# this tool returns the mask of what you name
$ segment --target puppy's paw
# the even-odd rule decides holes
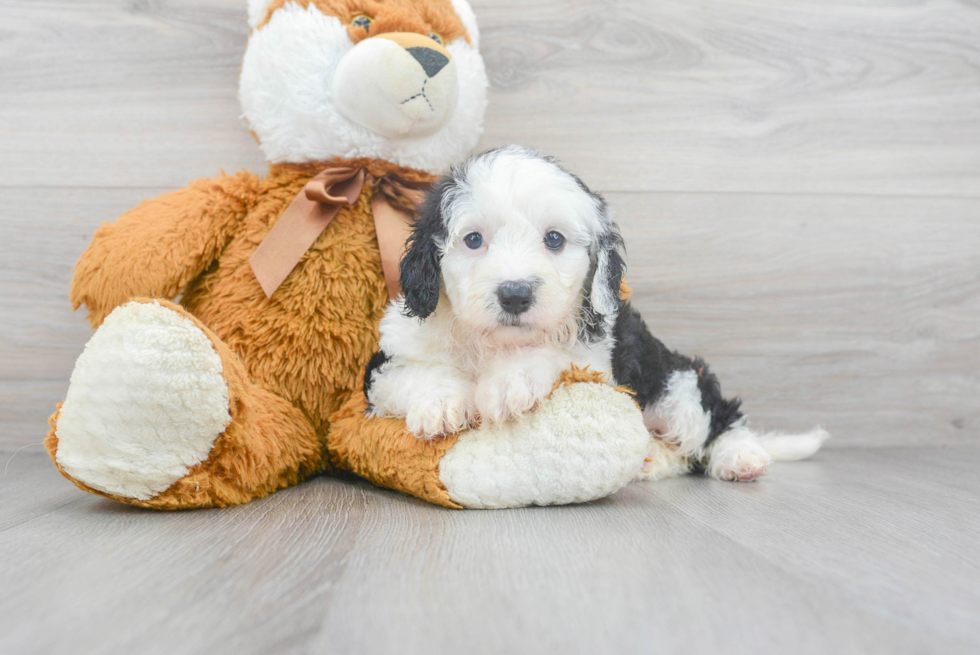
[[[710,476],[720,480],[746,482],[754,480],[768,473],[772,458],[761,444],[754,441],[739,441],[735,443],[727,444],[722,443],[714,449],[710,456],[707,471]]]
[[[478,384],[476,390],[476,408],[482,420],[493,423],[500,422],[524,415],[551,392],[554,382],[551,377],[527,370],[511,372],[507,375],[495,375],[482,379]]]
[[[457,433],[469,427],[475,420],[476,412],[472,399],[463,394],[455,392],[436,392],[416,400],[405,417],[408,430],[419,438],[426,440]]]

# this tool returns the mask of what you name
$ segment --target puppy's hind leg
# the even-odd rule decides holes
[[[703,457],[700,463],[706,474],[715,479],[733,481],[751,481],[766,474],[772,461],[805,459],[817,451],[828,436],[827,432],[819,428],[805,434],[789,435],[777,433],[756,434],[748,426],[747,421],[740,410],[740,401],[736,399],[727,400],[723,397],[717,379],[700,360],[696,360],[703,405],[711,414],[711,430],[703,450]]]
[[[615,344],[613,352],[613,373],[617,383],[628,387],[643,410],[644,423],[651,436],[649,452],[638,479],[658,479],[687,472],[699,465],[712,435],[720,433],[717,423],[724,422],[723,429],[739,417],[737,400],[727,401],[722,399],[717,381],[701,360],[693,360],[668,348],[652,335],[637,311],[627,303],[621,308],[615,327]]]
[[[705,444],[709,439],[712,425],[711,414],[702,404],[702,392],[698,385],[698,373],[691,369],[680,369],[670,373],[662,393],[654,403],[647,406],[643,413],[645,425],[654,438],[670,446],[683,456],[690,458],[699,457]]]
[[[644,423],[651,436],[649,451],[637,480],[655,480],[687,473],[695,466],[703,451],[703,446],[710,434],[711,416],[702,406],[696,371],[689,370],[675,370],[667,376],[661,395],[653,404],[647,406],[643,413]]]
[[[768,473],[772,458],[758,437],[744,425],[744,418],[725,432],[719,435],[707,446],[702,464],[706,474],[713,478],[728,481],[751,481]]]
[[[661,397],[644,412],[645,422],[654,439],[672,448],[687,461],[689,468],[702,471],[716,479],[732,481],[751,481],[767,473],[772,458],[756,435],[746,427],[738,399],[727,399],[722,396],[719,382],[701,359],[691,360],[675,355],[677,369],[671,372]]]
[[[697,465],[709,476],[716,479],[730,481],[752,481],[768,473],[772,458],[758,438],[746,425],[746,420],[741,411],[741,401],[736,398],[727,399],[722,395],[720,383],[702,359],[694,359],[693,366],[697,373],[698,387],[701,394],[701,404],[710,417],[710,431],[703,445]]]
[[[818,427],[804,434],[786,434],[773,432],[757,435],[746,426],[743,419],[715,439],[706,450],[704,465],[706,473],[715,479],[738,481],[749,481],[766,474],[769,464],[773,461],[792,461],[804,459],[814,454],[829,436],[826,431]]]
[[[784,460],[803,459],[815,453],[828,436],[827,432],[819,428],[805,434],[785,435],[777,433],[757,434],[748,427],[746,419],[740,409],[741,403],[737,398],[725,399],[721,393],[720,383],[699,358],[693,362],[697,372],[702,404],[711,416],[711,430],[703,449],[703,457],[699,463],[707,475],[716,479],[731,481],[752,481],[766,474],[773,460]]]

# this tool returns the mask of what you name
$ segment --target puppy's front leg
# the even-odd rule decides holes
[[[430,439],[460,432],[475,423],[476,412],[473,400],[475,383],[462,377],[457,370],[449,366],[416,362],[399,363],[393,362],[375,375],[369,396],[372,406],[371,415],[405,418],[407,429],[421,439]]]
[[[492,361],[477,382],[475,396],[476,408],[482,420],[489,422],[500,422],[525,414],[550,393],[563,368],[568,367],[567,355],[564,359],[552,352],[535,349],[521,349],[510,353],[504,354]]]

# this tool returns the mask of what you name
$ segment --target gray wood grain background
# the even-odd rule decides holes
[[[483,146],[517,142],[554,154],[612,200],[627,239],[634,298],[655,331],[670,345],[708,358],[730,392],[742,395],[757,426],[801,429],[820,422],[835,434],[831,447],[976,443],[980,424],[980,3],[968,1],[780,2],[776,0],[724,1],[487,0],[473,3],[483,29],[483,48],[493,85]],[[238,118],[237,74],[246,39],[244,0],[0,0],[0,444],[2,450],[37,444],[46,432],[46,417],[64,394],[73,363],[91,333],[80,313],[71,313],[66,296],[72,266],[96,226],[148,197],[222,170],[265,170],[265,162]]]

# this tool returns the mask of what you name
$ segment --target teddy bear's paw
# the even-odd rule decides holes
[[[462,433],[439,462],[439,477],[453,502],[468,508],[499,508],[584,502],[606,496],[620,489],[640,473],[649,448],[650,436],[643,423],[642,415],[630,396],[601,383],[577,383],[559,387],[525,417],[502,423],[484,423],[478,428]]]
[[[459,432],[469,427],[475,420],[476,411],[471,399],[462,393],[447,392],[419,398],[408,412],[405,419],[407,429],[421,439],[431,439]]]
[[[117,496],[146,500],[162,492],[188,473],[188,469],[207,458],[214,442],[230,422],[228,386],[223,376],[223,365],[208,336],[188,318],[157,303],[132,302],[113,311],[90,340],[76,364],[56,426],[58,442],[56,461],[67,474],[94,489]]]
[[[768,473],[772,458],[758,438],[744,426],[738,426],[718,436],[710,448],[706,470],[709,476],[718,480],[747,482],[754,480]]]
[[[532,409],[551,392],[555,379],[541,375],[535,369],[510,371],[505,374],[497,374],[480,380],[476,388],[475,397],[476,408],[482,420],[489,423],[498,423],[523,416]]]

